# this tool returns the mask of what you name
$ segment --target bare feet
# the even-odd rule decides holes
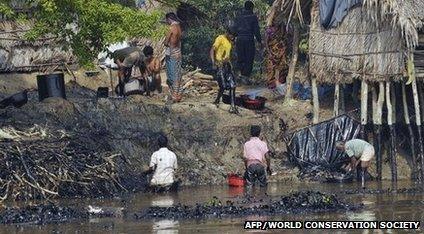
[[[234,114],[239,114],[239,112],[237,108],[232,106],[233,107],[230,107],[229,113]]]

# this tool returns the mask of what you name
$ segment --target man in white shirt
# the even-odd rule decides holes
[[[151,158],[149,171],[154,172],[151,181],[151,186],[159,186],[164,187],[172,185],[174,182],[174,172],[177,168],[177,159],[175,154],[167,148],[168,144],[168,140],[166,136],[161,135],[158,139],[158,144],[160,149],[152,154]]]

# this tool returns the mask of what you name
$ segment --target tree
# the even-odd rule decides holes
[[[53,35],[62,38],[65,47],[71,48],[73,52],[78,58],[81,65],[85,66],[90,65],[99,52],[105,49],[109,44],[133,38],[144,38],[142,37],[157,39],[164,35],[164,26],[159,23],[164,14],[159,11],[155,11],[147,13],[128,6],[121,5],[123,1],[113,0],[20,0],[21,4],[30,8],[32,17],[24,17],[20,14],[9,10],[13,0],[1,0],[4,2],[0,4],[0,13],[13,17],[27,20],[34,25],[33,29],[25,35],[26,39],[33,40],[46,35]]]
[[[214,39],[220,34],[225,33],[225,27],[229,25],[230,21],[234,20],[242,8],[246,0],[181,0],[161,0],[162,3],[171,5],[178,8],[183,3],[193,7],[200,12],[202,12],[202,19],[196,24],[188,25],[185,29],[183,41],[183,65],[190,69],[201,68],[203,72],[209,73],[212,72],[212,65],[209,56],[209,51]],[[266,17],[266,13],[269,7],[269,2],[266,0],[252,0],[255,4],[255,11],[259,18],[261,24],[264,24],[264,20]],[[189,21],[189,17],[188,17],[183,20]],[[188,9],[189,11],[193,9]]]

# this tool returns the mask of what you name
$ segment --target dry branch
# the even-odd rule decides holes
[[[84,139],[84,136],[72,136],[61,130],[49,130],[36,125],[32,128],[20,130],[10,127],[3,127],[0,132],[5,133],[0,138],[0,180],[0,199],[26,200],[36,198],[48,199],[61,197],[102,196],[108,196],[118,193],[128,191],[120,182],[118,171],[126,160],[121,160],[123,156],[106,150],[100,151],[95,138]]]

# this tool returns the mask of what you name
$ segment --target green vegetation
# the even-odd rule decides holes
[[[230,21],[234,20],[244,5],[245,0],[221,0],[217,1],[205,0],[187,0],[185,2],[195,7],[206,15],[206,17],[195,25],[190,25],[185,31],[183,47],[183,65],[187,68],[192,69],[198,67],[207,73],[211,71],[211,63],[209,57],[209,51],[215,37],[225,32],[225,27],[228,26]],[[266,0],[252,0],[255,4],[255,11],[260,19],[262,25],[265,21],[267,9],[269,8],[270,1]],[[254,69],[257,71],[260,69]]]
[[[109,44],[127,39],[143,37],[157,39],[163,37],[167,27],[159,22],[163,18],[164,12],[159,10],[146,12],[135,9],[135,0],[5,0],[1,0],[0,7],[0,13],[8,17],[13,17],[17,20],[24,21],[33,21],[35,27],[25,35],[26,39],[33,40],[44,37],[56,36],[63,39],[64,47],[72,49],[74,54],[78,57],[80,64],[87,67],[91,65],[97,54]],[[185,28],[183,48],[184,66],[191,69],[198,67],[206,71],[210,71],[209,50],[215,37],[224,32],[226,27],[236,16],[243,7],[245,0],[221,0],[217,1],[205,0],[161,0],[164,6],[177,8],[182,3],[189,4],[204,14],[201,19],[194,24],[190,24]],[[271,0],[253,0],[255,4],[255,11],[263,23]],[[24,14],[16,13],[9,7],[11,2],[16,2],[31,9],[31,20]]]
[[[35,25],[33,29],[25,35],[27,40],[35,40],[46,35],[53,36],[57,36],[64,39],[65,47],[72,48],[73,52],[78,58],[81,65],[85,66],[89,66],[100,51],[104,50],[108,44],[121,41],[127,39],[144,37],[149,38],[158,39],[164,35],[165,29],[159,20],[163,18],[163,12],[155,11],[148,13],[126,6],[120,3],[128,4],[129,1],[97,0],[21,0],[28,6],[34,6],[31,11]],[[0,11],[12,16],[13,14],[7,6],[7,2],[0,4]],[[12,0],[7,0],[9,4]],[[17,17],[17,13],[13,16]]]

